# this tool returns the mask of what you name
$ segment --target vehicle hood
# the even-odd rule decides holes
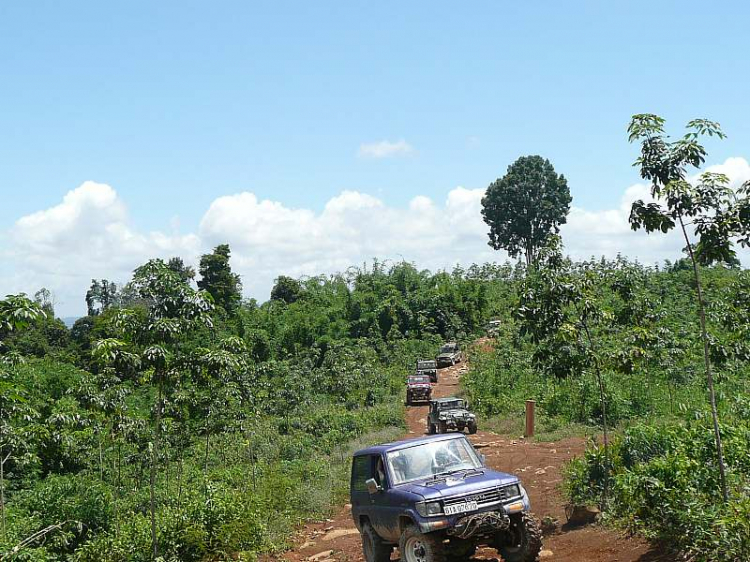
[[[515,475],[484,469],[484,474],[470,474],[464,479],[462,473],[438,480],[426,479],[405,484],[400,487],[406,491],[422,496],[426,500],[433,500],[473,494],[480,492],[486,489],[518,483],[519,479]]]

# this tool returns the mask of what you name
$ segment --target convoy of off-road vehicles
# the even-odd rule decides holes
[[[432,384],[437,382],[439,368],[452,366],[465,359],[457,342],[443,344],[435,361],[418,360],[415,372],[407,377],[406,404],[428,403],[426,437],[384,444],[357,451],[353,457],[351,477],[351,513],[362,540],[365,562],[389,562],[393,549],[398,547],[402,562],[440,562],[469,559],[480,545],[495,547],[505,562],[536,562],[542,547],[542,535],[538,524],[530,512],[529,497],[517,476],[490,470],[463,433],[476,434],[477,416],[469,410],[465,399],[454,397],[432,398]]]

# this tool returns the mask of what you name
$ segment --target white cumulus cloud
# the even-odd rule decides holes
[[[679,258],[685,245],[682,235],[675,229],[666,234],[659,233],[647,234],[642,230],[632,232],[628,220],[632,203],[639,199],[649,202],[653,201],[649,186],[642,184],[634,184],[626,189],[617,208],[593,211],[573,206],[567,222],[560,230],[568,253],[575,259],[585,259],[602,256],[613,258],[619,253],[648,264]],[[750,179],[750,164],[745,158],[733,157],[720,164],[709,166],[704,171],[728,175],[731,187],[735,189]],[[737,251],[742,261],[746,262],[746,251]],[[697,175],[690,179],[695,180]]]
[[[9,251],[8,256],[13,265],[10,275],[1,280],[6,293],[20,291],[31,293],[43,286],[55,291],[64,310],[80,311],[82,300],[91,278],[108,278],[116,281],[129,279],[133,268],[150,258],[180,254],[189,257],[197,255],[200,245],[195,234],[182,235],[162,232],[141,233],[132,228],[125,204],[110,185],[87,181],[77,188],[67,193],[59,205],[19,218],[7,234]]]
[[[393,142],[387,140],[383,140],[378,142],[366,143],[361,144],[358,151],[359,156],[365,158],[371,158],[378,159],[396,156],[401,156],[410,154],[414,152],[414,148],[407,142],[403,139]]]
[[[281,274],[297,277],[339,272],[374,259],[414,261],[420,268],[438,269],[506,259],[506,253],[493,251],[488,245],[487,228],[480,214],[484,189],[453,188],[441,201],[418,194],[404,206],[394,206],[369,194],[347,190],[330,199],[319,212],[257,197],[252,191],[225,195],[214,200],[192,232],[180,234],[178,217],[162,230],[143,233],[133,226],[125,203],[111,186],[87,181],[64,196],[59,204],[20,218],[7,231],[0,230],[0,247],[5,247],[0,264],[0,294],[23,291],[31,294],[43,285],[57,294],[59,315],[71,315],[84,313],[84,295],[92,278],[105,278],[118,282],[128,281],[133,269],[150,258],[180,256],[196,266],[199,256],[221,243],[230,243],[233,267],[242,277],[246,296],[267,300],[274,279]],[[576,259],[622,254],[648,264],[679,258],[684,243],[675,231],[667,235],[631,231],[627,220],[633,200],[650,198],[647,185],[634,184],[623,191],[618,204],[609,209],[594,210],[573,206],[562,234],[567,252]],[[750,165],[744,158],[732,158],[706,169],[727,174],[735,187],[750,179]]]

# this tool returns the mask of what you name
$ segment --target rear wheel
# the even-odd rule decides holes
[[[446,422],[442,421],[440,421],[438,427],[438,433],[443,434],[448,432],[446,431],[448,431]]]
[[[531,514],[525,512],[520,514],[512,516],[510,529],[498,537],[499,541],[496,548],[506,562],[536,562],[542,547],[542,534],[538,522]]]
[[[364,523],[361,533],[363,548],[363,554],[366,562],[388,562],[392,551],[392,547],[385,544],[369,523]]]
[[[447,562],[447,555],[440,538],[433,533],[424,534],[420,533],[416,527],[409,525],[402,533],[399,544],[399,548],[402,562]]]
[[[476,422],[472,423],[469,423],[468,428],[469,433],[473,435],[474,434],[476,434],[477,430],[477,426]]]

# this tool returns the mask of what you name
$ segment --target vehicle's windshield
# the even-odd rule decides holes
[[[445,344],[441,349],[441,353],[451,353],[455,351],[455,344]]]
[[[409,376],[408,379],[408,383],[415,384],[420,384],[425,383],[429,384],[430,380],[428,376]]]
[[[459,471],[481,468],[482,464],[477,454],[465,438],[428,442],[408,448],[389,452],[387,458],[393,484],[397,485],[415,480],[426,479],[438,475],[444,475]]]
[[[446,410],[459,408],[463,408],[464,404],[463,400],[458,399],[456,400],[448,401],[439,403],[439,410]]]

